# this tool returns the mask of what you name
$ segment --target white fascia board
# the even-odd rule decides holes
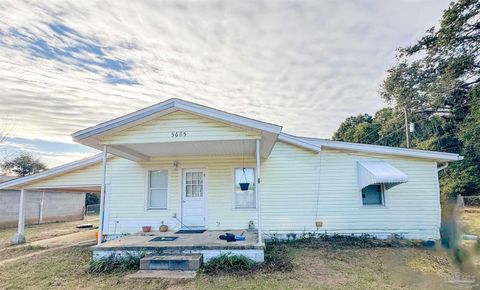
[[[102,158],[102,154],[97,154],[97,155],[77,161],[69,163],[49,169],[39,173],[19,178],[6,182],[0,183],[0,189],[5,189],[11,187],[25,185],[42,179],[47,178],[69,172],[74,170],[83,168],[96,163],[101,162]]]
[[[282,133],[278,136],[278,140],[294,145],[310,150],[317,152],[317,153],[321,151],[321,147],[306,141],[304,139],[294,136],[283,133]]]
[[[166,110],[174,107],[174,103],[171,99],[166,101],[129,114],[128,114],[100,124],[78,131],[72,134],[73,140],[79,140],[87,138],[124,125],[131,123],[140,119],[145,118],[160,111]]]
[[[336,149],[340,149],[363,152],[380,154],[393,155],[421,158],[443,161],[456,161],[461,160],[464,158],[458,154],[423,150],[394,147],[365,144],[336,141],[317,139],[316,143],[323,147],[331,148]]]
[[[208,107],[201,105],[174,98],[146,108],[106,122],[76,132],[72,134],[73,139],[77,141],[118,128],[119,127],[135,122],[166,110],[174,108],[184,111],[198,114],[203,116],[232,124],[251,128],[271,133],[278,134],[281,132],[282,127],[277,125],[264,122],[244,117]]]

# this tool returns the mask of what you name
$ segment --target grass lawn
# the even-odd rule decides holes
[[[29,225],[25,227],[25,234],[27,242],[31,242],[35,241],[73,233],[81,231],[74,226],[79,224],[86,223],[83,221],[74,221],[70,222],[61,222],[47,223],[39,225]],[[17,229],[16,227],[14,228],[0,229],[0,249],[10,246],[10,241]],[[93,223],[94,225],[98,225],[98,219],[94,221],[88,221],[88,223]]]
[[[85,270],[90,258],[90,253],[87,247],[75,247],[42,254],[31,260],[23,260],[0,266],[0,289],[45,289],[49,288],[70,289],[157,289],[161,288],[182,289],[323,289],[458,289],[458,285],[450,285],[445,283],[456,271],[445,252],[415,248],[349,248],[337,249],[333,248],[307,249],[288,246],[287,250],[291,255],[294,267],[291,272],[258,273],[243,275],[232,275],[212,276],[200,275],[192,281],[160,280],[129,280],[124,276],[128,273],[103,275],[89,274]]]

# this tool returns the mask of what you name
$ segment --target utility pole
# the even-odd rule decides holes
[[[409,148],[410,146],[409,135],[409,131],[408,118],[407,107],[404,108],[405,120],[405,126],[406,142],[406,147]]]

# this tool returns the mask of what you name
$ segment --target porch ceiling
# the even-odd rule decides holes
[[[119,144],[108,146],[108,151],[114,154],[136,161],[141,161],[150,159],[151,157],[166,156],[183,156],[206,155],[224,155],[255,154],[255,139],[250,139],[248,140],[226,140],[204,141],[193,141],[177,142],[155,143]]]

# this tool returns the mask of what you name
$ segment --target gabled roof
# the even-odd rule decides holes
[[[52,168],[39,173],[23,177],[18,178],[0,183],[0,189],[19,187],[19,186],[29,184],[39,180],[59,175],[66,173],[92,165],[98,163],[102,161],[102,153],[83,159]]]
[[[258,132],[261,136],[261,154],[263,158],[269,155],[282,128],[281,126],[252,119],[194,103],[175,98],[173,98],[146,108],[77,132],[72,135],[73,140],[84,145],[97,149],[102,150],[105,143],[102,142],[103,138],[116,133],[145,123],[165,115],[178,111],[189,113],[237,127]],[[108,152],[134,161],[147,161],[151,157],[152,148],[147,148],[149,150],[142,150],[139,146],[135,146],[131,144],[119,144],[108,144]],[[168,142],[162,142],[161,146],[168,146]],[[177,143],[181,141],[173,141],[170,143]],[[156,149],[161,149],[158,145]],[[150,144],[151,147],[155,144]]]
[[[366,144],[354,143],[337,141],[315,138],[294,136],[286,133],[280,133],[279,140],[306,148],[312,150],[312,147],[319,151],[320,151],[322,147],[336,149],[353,151],[369,153],[402,156],[420,158],[431,159],[440,162],[445,162],[462,160],[464,157],[458,154],[441,152],[424,150],[403,148]]]
[[[243,127],[246,127],[263,131],[275,134],[279,134],[283,130],[281,126],[252,119],[201,105],[175,98],[172,98],[165,101],[137,111],[100,124],[76,132],[72,134],[73,139],[77,141],[97,135],[106,133],[106,132],[136,125],[140,121],[145,121],[163,115],[167,114],[175,110],[175,109],[196,114],[227,123]]]

